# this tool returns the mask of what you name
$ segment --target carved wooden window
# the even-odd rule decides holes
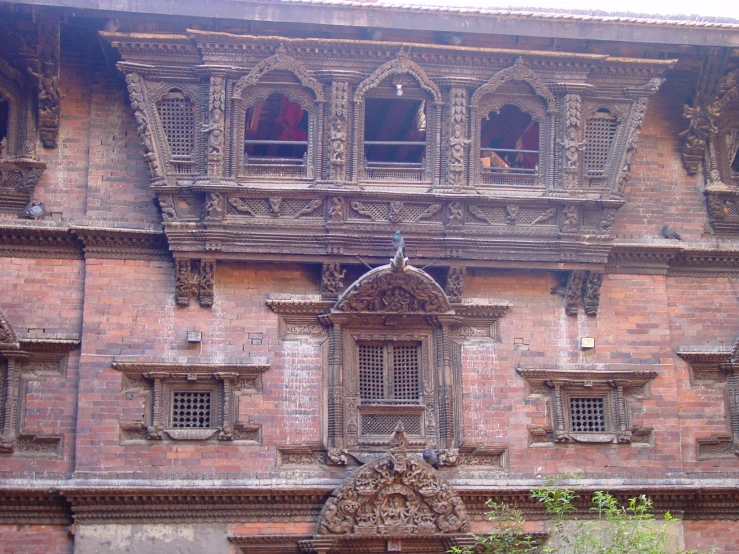
[[[113,367],[123,373],[123,389],[128,398],[143,397],[144,412],[142,420],[121,421],[122,442],[142,440],[187,440],[191,441],[220,440],[226,441],[235,440],[259,441],[261,424],[239,421],[238,405],[240,397],[261,393],[261,374],[268,367],[260,365],[190,365],[116,362]]]
[[[314,145],[311,136],[315,132],[314,107],[313,100],[305,90],[286,84],[280,87],[285,92],[275,92],[273,87],[256,87],[246,96],[242,113],[244,122],[239,132],[243,137],[242,155],[240,173],[246,177],[260,178],[295,179],[312,178],[314,173],[313,163]],[[280,79],[280,75],[273,75],[280,72],[272,72],[271,77]]]
[[[244,132],[244,170],[249,175],[258,175],[288,177],[292,176],[303,177],[307,166],[309,126],[310,114],[300,103],[281,93],[273,93],[263,100],[258,100],[246,110]]]
[[[429,356],[427,340],[400,340],[382,341],[364,340],[365,334],[354,335],[353,361],[348,365],[357,377],[359,402],[357,413],[358,440],[360,444],[385,444],[399,422],[403,423],[405,430],[416,444],[425,444],[426,430],[423,379],[425,373],[430,380],[430,374],[424,361]]]
[[[492,182],[508,176],[534,182],[539,170],[539,155],[540,127],[538,122],[533,119],[532,115],[511,104],[506,104],[499,109],[484,116],[481,121],[480,130],[480,160],[483,179],[488,179]]]
[[[394,404],[417,403],[420,395],[419,384],[419,352],[420,346],[415,344],[388,343],[390,344],[358,344],[358,361],[360,385],[360,398],[363,403],[385,402]]]
[[[540,98],[524,93],[528,91],[528,85],[513,83],[506,83],[494,94],[484,96],[479,105],[474,123],[473,167],[476,167],[476,180],[479,185],[489,185],[497,187],[541,187],[547,179],[543,177],[552,171],[547,137],[552,137],[552,120],[546,116],[545,103]]]
[[[546,425],[528,425],[532,443],[568,442],[585,443],[632,443],[651,444],[653,439],[653,429],[636,425],[632,420],[631,405],[648,395],[647,383],[656,376],[656,372],[636,370],[630,371],[612,371],[580,369],[548,369],[518,368],[519,372],[527,382],[531,395],[543,397],[548,407],[550,422]]]
[[[604,176],[618,129],[618,118],[605,108],[600,108],[597,112],[587,119],[585,130],[584,161],[584,165],[587,177],[596,178]]]
[[[169,426],[173,428],[210,428],[214,426],[217,411],[215,394],[215,390],[172,390],[170,400],[170,419]]]
[[[364,135],[364,177],[370,180],[425,180],[426,143],[427,129],[427,103],[425,99],[403,98],[367,98],[365,104]]]
[[[170,158],[176,173],[191,173],[191,168],[193,164],[193,155],[195,147],[194,125],[195,117],[195,105],[182,92],[176,89],[172,89],[158,100],[156,104],[159,117],[169,150]]]
[[[611,427],[607,413],[607,399],[604,397],[584,397],[574,396],[569,398],[569,427],[572,432],[579,433],[589,433],[593,432],[602,433],[608,431]]]

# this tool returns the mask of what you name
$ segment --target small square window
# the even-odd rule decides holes
[[[606,432],[605,398],[592,398],[570,397],[570,423],[572,432]]]
[[[172,396],[171,428],[210,428],[212,420],[212,391],[173,391]]]

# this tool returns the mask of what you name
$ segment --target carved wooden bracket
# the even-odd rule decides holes
[[[144,416],[140,421],[120,421],[121,441],[126,442],[141,440],[191,440],[199,441],[213,439],[224,441],[239,440],[259,442],[261,423],[239,421],[238,400],[240,396],[262,393],[261,374],[268,370],[270,366],[263,364],[194,364],[114,362],[112,367],[124,375],[122,388],[127,395],[143,397],[145,401]],[[184,427],[173,423],[171,397],[175,390],[184,391],[188,389],[211,391],[208,407],[209,425]]]
[[[177,305],[181,306],[185,306],[189,305],[191,296],[198,298],[200,305],[204,307],[209,307],[213,305],[214,299],[215,268],[216,264],[215,260],[204,260],[179,259],[175,261],[176,280],[175,287],[175,294]]]
[[[606,371],[582,367],[571,369],[555,369],[518,367],[517,371],[526,381],[531,395],[543,395],[549,398],[550,412],[549,424],[529,426],[531,444],[555,442],[614,443],[652,444],[654,430],[632,424],[630,404],[648,395],[647,384],[659,374],[655,371],[631,370],[614,370]],[[597,405],[596,410],[600,412],[598,425],[581,425],[576,414],[578,402],[590,401]]]
[[[586,315],[596,316],[599,308],[600,296],[600,289],[603,279],[603,274],[598,272],[588,271],[571,271],[568,277],[564,295],[565,309],[566,315],[578,315],[582,308]]]

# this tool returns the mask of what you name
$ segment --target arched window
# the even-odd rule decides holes
[[[273,93],[264,100],[258,100],[246,110],[244,137],[244,165],[249,174],[276,172],[280,174],[302,176],[307,162],[309,126],[309,112],[298,103],[281,93]]]
[[[421,181],[426,157],[427,116],[425,100],[410,98],[386,98],[367,98],[365,104],[364,137],[364,166],[369,178],[381,178],[387,173],[400,175],[404,172],[415,173]]]
[[[486,176],[503,175],[529,177],[537,176],[539,169],[540,131],[539,124],[533,117],[516,106],[511,104],[506,104],[482,117],[480,128],[480,151],[481,171],[484,181]]]

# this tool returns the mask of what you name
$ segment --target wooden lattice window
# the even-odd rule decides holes
[[[606,407],[605,398],[595,398],[570,397],[570,423],[571,431],[579,433],[588,432],[607,432],[606,417]]]
[[[210,428],[212,419],[212,391],[172,391],[172,397],[171,428]]]
[[[195,146],[194,131],[194,104],[179,91],[172,90],[161,98],[156,104],[162,126],[172,158],[186,160],[191,160]]]
[[[606,169],[612,147],[618,128],[618,119],[606,109],[603,108],[598,110],[595,114],[587,119],[585,131],[585,141],[584,164],[587,175],[591,177],[597,177],[603,175]]]
[[[360,344],[358,348],[359,364],[360,398],[362,402],[378,402],[399,404],[412,403],[417,404],[420,398],[419,377],[419,353],[420,345],[416,344],[389,343],[387,344]]]

